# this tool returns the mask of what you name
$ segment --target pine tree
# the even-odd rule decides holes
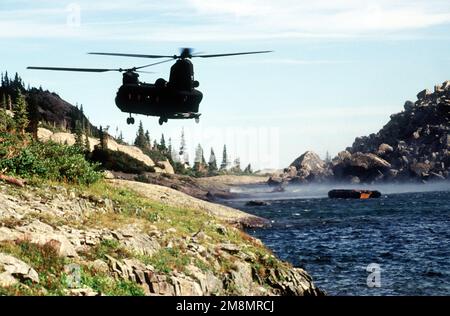
[[[197,171],[203,171],[204,168],[206,163],[204,156],[204,152],[202,147],[199,143],[196,150],[196,153],[194,163],[194,170]]]
[[[152,149],[152,147],[150,135],[148,129],[145,133],[146,147],[147,145],[150,150]]]
[[[145,135],[143,125],[141,120],[140,123],[134,145],[139,148],[144,149],[147,147],[147,140]]]
[[[215,154],[213,148],[211,148],[211,151],[208,166],[208,172],[210,175],[214,175],[218,171],[217,166],[217,162]]]
[[[84,146],[87,151],[90,151],[91,149],[89,137],[89,132],[88,128],[85,128],[84,131],[85,141]]]
[[[171,157],[173,160],[172,153],[173,149],[172,144],[172,140],[173,139],[169,138],[168,143],[168,147],[167,151],[170,158]]]
[[[240,164],[240,158],[236,158],[234,161],[233,167],[232,169],[233,173],[240,174],[238,173],[242,173],[242,172]]]
[[[38,132],[39,120],[38,101],[36,95],[32,95],[29,99],[29,105],[28,103],[29,113],[29,122],[28,129],[27,129],[32,135],[34,139],[38,139]]]
[[[8,76],[8,72],[6,70],[4,78],[4,87],[9,88],[10,86],[10,81]]]
[[[8,106],[6,94],[4,92],[2,95],[2,108],[7,109],[7,104]]]
[[[104,131],[102,127],[101,125],[99,128],[99,129],[100,148],[106,151],[107,147],[106,140],[106,136]]]
[[[245,167],[244,173],[247,174],[253,174],[253,172],[250,162],[246,168]]]
[[[162,134],[161,139],[159,146],[159,150],[162,152],[166,152],[167,150],[164,134]]]
[[[224,145],[223,151],[222,162],[220,168],[221,172],[222,171],[226,170],[228,166],[228,162],[227,151],[226,145]]]
[[[123,144],[125,143],[124,140],[123,134],[121,130],[117,139],[117,141],[119,144]]]
[[[179,153],[180,161],[183,163],[189,164],[189,157],[187,152],[187,148],[185,139],[184,128],[182,130],[180,144],[180,149]]]
[[[86,123],[83,107],[82,103],[80,106],[80,115],[81,127],[84,131],[86,128],[87,121]]]
[[[16,126],[17,131],[22,134],[25,132],[26,127],[27,127],[29,122],[28,118],[27,105],[25,98],[20,90],[17,90],[16,107],[15,105],[14,114],[14,118]]]
[[[12,100],[11,95],[8,95],[7,105],[7,109],[11,111],[13,110],[12,104]]]
[[[76,146],[81,149],[84,149],[84,145],[85,145],[83,141],[83,132],[82,125],[80,120],[77,120],[75,123],[75,146]]]

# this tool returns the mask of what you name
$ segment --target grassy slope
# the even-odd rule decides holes
[[[145,232],[156,228],[160,231],[170,231],[170,239],[185,238],[201,231],[213,239],[209,243],[233,243],[241,246],[244,253],[255,258],[253,265],[254,269],[260,273],[260,278],[264,279],[265,267],[273,267],[279,265],[289,269],[289,265],[276,260],[272,253],[259,242],[237,229],[227,226],[226,234],[222,234],[217,231],[218,220],[198,210],[184,208],[170,207],[146,198],[128,189],[115,187],[102,181],[90,186],[70,185],[64,185],[67,189],[83,195],[113,200],[115,211],[95,215],[78,222],[70,222],[62,218],[39,218],[39,220],[55,226],[66,225],[77,227],[107,228],[112,230],[128,224],[138,225]],[[146,264],[151,264],[158,272],[167,273],[174,270],[182,272],[189,262],[204,271],[212,271],[216,276],[232,269],[233,263],[226,260],[220,260],[220,267],[215,266],[208,262],[189,257],[182,247],[163,248],[151,257],[135,254],[123,248],[114,240],[104,240],[99,244],[91,248],[89,252],[81,254],[79,259],[60,258],[50,247],[31,244],[25,240],[13,243],[9,242],[0,243],[0,252],[9,253],[26,262],[38,272],[40,277],[40,284],[22,284],[8,288],[0,288],[0,294],[7,295],[65,295],[68,288],[67,277],[64,266],[71,263],[75,263],[81,266],[81,285],[89,287],[106,295],[142,295],[143,291],[136,283],[115,279],[107,273],[101,273],[92,268],[88,263],[96,259],[105,259],[107,254],[118,259],[129,258],[135,258]],[[20,197],[22,190],[7,186],[8,193]],[[50,183],[46,182],[39,184],[34,194],[39,194],[40,190],[44,190]],[[15,226],[15,223],[1,223],[5,226]]]

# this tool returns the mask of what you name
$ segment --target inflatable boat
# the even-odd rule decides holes
[[[334,198],[355,199],[364,199],[377,198],[381,197],[381,193],[379,191],[371,190],[362,190],[342,189],[338,189],[336,190],[332,190],[328,192],[329,199],[330,198]]]

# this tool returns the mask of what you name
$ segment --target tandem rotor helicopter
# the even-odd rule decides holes
[[[106,53],[92,52],[87,54],[95,55],[127,57],[144,58],[170,58],[163,61],[132,68],[124,69],[71,68],[51,67],[28,67],[27,69],[37,70],[66,71],[97,73],[111,72],[115,71],[123,73],[123,83],[117,93],[115,100],[116,105],[122,111],[131,115],[127,119],[127,124],[134,124],[135,120],[131,114],[137,114],[159,117],[159,124],[162,125],[170,119],[194,119],[198,124],[200,119],[199,106],[203,98],[203,94],[198,90],[199,82],[194,79],[194,70],[193,65],[190,59],[195,58],[209,58],[267,53],[273,51],[259,51],[208,55],[204,54],[193,54],[191,49],[184,47],[179,55],[168,56],[160,55],[125,54],[121,53]],[[159,78],[152,84],[139,81],[139,73],[145,73],[142,69],[175,60],[176,61],[171,68],[169,81]]]

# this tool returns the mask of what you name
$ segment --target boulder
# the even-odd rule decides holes
[[[425,89],[423,90],[417,94],[417,99],[419,100],[423,100],[427,98],[427,97],[431,95],[431,92],[427,89]]]
[[[430,164],[422,163],[415,163],[410,165],[410,170],[418,176],[420,177],[424,177],[428,176],[428,174],[431,168]]]
[[[268,184],[272,186],[281,186],[284,181],[284,180],[281,176],[277,175],[272,175],[268,180]]]
[[[11,278],[8,278],[4,273],[6,273],[22,282],[25,281],[31,281],[35,283],[39,283],[39,276],[37,272],[24,262],[10,255],[5,254],[0,252],[0,270],[4,271],[2,277],[3,282],[11,281]]]
[[[380,175],[387,171],[391,168],[391,164],[385,160],[372,153],[363,153],[359,152],[352,154],[346,151],[338,154],[338,156],[332,160],[332,164],[333,172],[336,179],[347,180],[347,181],[353,179],[357,182],[356,177],[362,182],[369,182],[381,179]]]
[[[173,175],[175,172],[173,167],[170,163],[170,162],[166,160],[164,161],[158,161],[156,164],[157,167],[160,168],[161,172],[159,173],[164,173]]]
[[[378,151],[378,152],[380,155],[387,154],[393,152],[393,147],[385,143],[383,143],[379,146]]]
[[[289,171],[297,170],[297,175],[299,178],[299,180],[305,180],[309,181],[316,180],[322,180],[332,175],[326,164],[317,154],[311,151],[306,152],[291,163],[290,167],[294,167],[296,168]]]
[[[450,90],[450,80],[446,80],[448,81],[444,81],[441,86],[442,88],[442,89],[446,90]]]
[[[414,103],[411,101],[406,101],[404,105],[404,107],[405,111],[409,111],[408,112],[413,110],[414,106]]]

